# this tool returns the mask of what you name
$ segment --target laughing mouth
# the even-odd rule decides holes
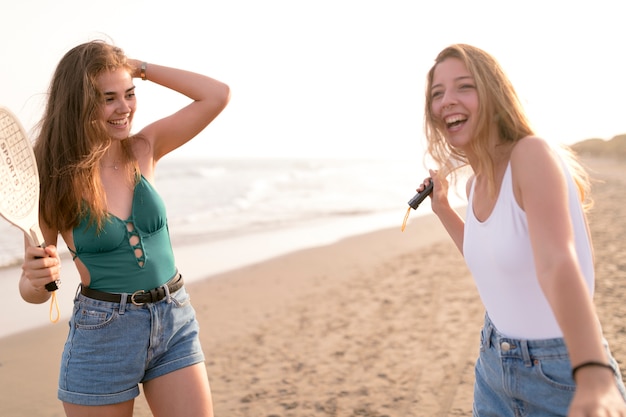
[[[447,128],[452,128],[460,125],[466,121],[467,121],[467,117],[463,115],[454,115],[444,119]]]
[[[124,126],[128,123],[128,118],[123,118],[125,119],[113,120],[108,121],[109,124],[119,127]]]

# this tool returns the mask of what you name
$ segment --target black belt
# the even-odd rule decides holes
[[[167,294],[165,288],[167,285],[170,295],[183,287],[183,281],[181,273],[177,273],[175,277],[162,286],[147,291],[141,290],[136,291],[132,294],[127,296],[126,302],[138,305],[142,305],[148,303],[155,303],[165,298]],[[117,303],[121,303],[122,299],[122,294],[104,292],[92,289],[81,285],[81,294],[89,298],[102,301]]]

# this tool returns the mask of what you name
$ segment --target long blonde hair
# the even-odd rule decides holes
[[[425,94],[424,132],[427,140],[427,153],[444,172],[454,172],[457,167],[469,164],[467,156],[462,150],[452,147],[446,139],[444,127],[439,120],[432,112],[432,100],[431,91],[435,69],[440,63],[449,58],[460,59],[475,80],[479,104],[477,118],[476,130],[471,144],[472,152],[485,157],[480,159],[474,173],[486,175],[490,190],[495,191],[494,162],[489,151],[491,141],[495,136],[500,144],[513,144],[521,139],[534,133],[516,92],[511,82],[495,58],[481,49],[467,44],[455,44],[447,47],[438,54],[433,65],[427,75],[427,82]],[[586,201],[590,188],[588,176],[573,154],[567,147],[563,146],[561,152],[569,166],[578,188],[581,201]]]
[[[76,46],[66,53],[57,66],[49,88],[47,102],[43,117],[38,126],[39,132],[33,149],[37,159],[41,185],[40,216],[48,226],[58,231],[64,231],[75,227],[83,216],[89,211],[91,220],[101,227],[107,216],[106,197],[100,180],[99,161],[111,144],[111,140],[99,115],[104,97],[97,87],[97,77],[105,71],[117,70],[132,71],[122,50],[103,41],[93,41]],[[134,161],[128,140],[123,140],[122,145],[125,162]]]

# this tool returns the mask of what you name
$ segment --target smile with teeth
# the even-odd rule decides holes
[[[125,118],[123,119],[113,120],[109,120],[109,122],[108,123],[113,125],[116,126],[123,126],[127,124],[128,120],[129,119]]]
[[[447,127],[450,128],[457,126],[461,124],[467,120],[467,117],[463,115],[457,114],[458,115],[453,115],[444,119],[445,122]]]

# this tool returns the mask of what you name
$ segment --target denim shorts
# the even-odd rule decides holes
[[[183,287],[159,302],[136,305],[126,302],[126,296],[121,303],[100,301],[85,297],[78,291],[74,303],[73,315],[69,324],[70,329],[62,356],[59,380],[58,398],[64,402],[82,405],[108,405],[127,401],[139,396],[139,384],[185,367],[204,362],[204,357],[199,340],[199,328],[187,290]]]
[[[473,413],[473,417],[513,417],[517,416],[540,417],[567,416],[568,409],[575,392],[576,386],[571,374],[571,366],[567,349],[562,338],[535,340],[523,340],[508,338],[501,335],[486,314],[481,336],[480,354],[475,369],[475,379]],[[624,398],[626,394],[617,362],[611,355],[606,341],[603,342],[616,376],[616,381]]]

